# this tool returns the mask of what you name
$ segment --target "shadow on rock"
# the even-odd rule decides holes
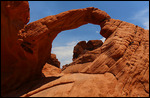
[[[20,87],[10,93],[5,96],[2,97],[20,97],[20,96],[29,92],[38,88],[47,83],[55,80],[61,77],[62,76],[52,76],[50,77],[43,77],[37,80],[32,81],[23,85],[21,86],[23,87]]]

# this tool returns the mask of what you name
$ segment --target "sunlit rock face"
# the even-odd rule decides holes
[[[111,20],[106,21],[100,33],[107,37],[106,41],[104,42],[102,46],[86,54],[86,53],[76,59],[76,60],[69,64],[69,65],[64,71],[63,69],[63,73],[79,73],[98,74],[102,74],[109,73],[113,74],[117,81],[118,82],[114,83],[116,89],[119,89],[119,91],[116,91],[119,95],[116,96],[149,96],[149,30],[144,30],[143,28],[133,25],[133,24],[118,20],[113,19],[109,19]],[[93,55],[98,54],[98,55],[94,61],[86,63],[80,64],[79,63],[81,60],[89,54]]]
[[[133,24],[118,20],[111,19],[109,15],[105,12],[96,8],[92,7],[81,9],[77,9],[71,10],[55,15],[46,17],[31,23],[27,24],[29,20],[29,5],[27,1],[1,1],[1,92],[1,96],[20,96],[25,97],[29,96],[40,97],[52,97],[56,96],[65,97],[82,97],[80,96],[87,97],[89,96],[94,97],[123,97],[127,96],[134,97],[148,97],[149,95],[149,30],[144,30],[144,29]],[[107,39],[105,41],[101,46],[89,51],[78,57],[67,67],[61,72],[59,65],[59,61],[55,57],[51,57],[51,53],[52,43],[58,33],[65,30],[74,29],[78,27],[88,23],[96,24],[101,26],[100,34]],[[91,46],[86,44],[87,48]],[[87,61],[90,57],[92,60]],[[52,62],[48,65],[47,64],[48,62]],[[87,62],[80,62],[85,60]]]

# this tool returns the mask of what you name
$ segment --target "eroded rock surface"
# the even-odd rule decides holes
[[[27,1],[1,1],[1,94],[2,96],[4,92],[9,91],[9,92],[20,85],[27,80],[28,75],[30,75],[32,78],[32,70],[34,69],[34,65],[31,65],[34,63],[28,64],[31,62],[26,62],[26,57],[24,51],[19,44],[19,41],[17,41],[17,34],[19,31],[19,30],[23,28],[26,23],[28,23],[29,19],[29,5]],[[29,66],[30,64],[31,66]],[[28,68],[30,67],[30,69]]]
[[[76,71],[78,64],[74,63],[74,64],[66,68],[63,72],[66,73],[74,73],[78,72],[92,74],[103,74],[107,72],[112,73],[116,78],[118,82],[116,86],[117,87],[121,90],[117,93],[120,93],[122,97],[123,96],[149,96],[149,30],[144,30],[143,28],[133,25],[133,24],[118,20],[113,19],[109,19],[111,20],[106,21],[104,25],[106,25],[102,28],[101,33],[103,34],[105,30],[105,34],[109,34],[103,36],[109,36],[106,40],[102,46],[95,50],[94,49],[93,55],[95,51],[99,51],[99,55],[94,61],[89,64],[83,65],[85,66],[83,70],[80,70]],[[116,29],[111,29],[114,27]]]
[[[58,75],[61,73],[61,69],[53,65],[46,63],[43,68],[42,71],[42,72],[46,78],[47,77]]]
[[[23,97],[29,97],[27,96],[36,97],[55,97],[73,97],[71,96],[78,97],[101,97],[118,96],[118,93],[117,93],[119,89],[115,88],[115,85],[117,82],[116,78],[111,73],[99,74],[85,74],[77,73],[75,74],[67,74],[56,80],[48,83],[35,90],[28,93],[22,96]]]
[[[142,28],[133,24],[118,20],[112,19],[110,17],[107,13],[96,8],[92,7],[81,9],[77,9],[71,10],[55,15],[46,17],[31,23],[25,25],[29,20],[29,5],[27,1],[1,1],[1,68],[1,96],[33,96],[40,97],[38,96],[46,97],[55,96],[65,97],[69,96],[71,97],[76,96],[107,97],[124,97],[128,96],[133,97],[149,97],[149,30],[145,30]],[[50,58],[51,54],[52,43],[58,33],[62,31],[76,28],[87,23],[96,24],[101,26],[100,34],[107,39],[106,40],[101,47],[87,52],[77,58],[71,63],[72,65],[68,67],[59,74],[51,74],[44,73],[49,77],[42,77],[42,70],[48,59]],[[49,68],[52,70],[51,66],[46,67],[45,72],[47,72]],[[81,63],[82,59],[84,59],[87,61]],[[36,81],[36,86],[34,82],[32,81]],[[91,59],[87,59],[87,57]]]

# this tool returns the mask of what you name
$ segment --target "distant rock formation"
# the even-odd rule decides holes
[[[86,44],[86,41],[82,41],[78,42],[76,46],[74,47],[73,54],[73,62],[69,64],[67,64],[63,66],[62,65],[62,70],[65,70],[68,66],[76,64],[81,64],[89,62],[93,62],[99,54],[100,53],[94,53],[96,54],[92,53],[95,51],[91,51],[98,48],[101,46],[102,46],[103,42],[100,40],[89,40]],[[78,68],[79,70],[79,67]]]
[[[60,63],[56,57],[56,55],[55,54],[51,54],[47,60],[47,63],[57,67],[60,68]]]
[[[81,9],[77,9],[71,10],[55,15],[46,17],[31,23],[27,24],[29,20],[29,5],[27,1],[1,1],[1,96],[16,96],[29,97],[27,96],[36,97],[80,97],[145,97],[149,97],[149,30],[145,30],[142,28],[133,24],[118,20],[112,19],[110,17],[107,13],[97,8],[92,7]],[[52,43],[58,33],[62,31],[76,28],[87,23],[97,24],[101,26],[100,34],[107,39],[105,41],[100,47],[94,48],[92,47],[98,44],[97,43],[90,41],[88,45],[82,42],[83,46],[80,50],[82,55],[75,57],[76,59],[65,69],[61,72],[59,65],[59,61],[55,57],[55,55],[51,54]],[[84,44],[89,51],[82,54],[83,50],[85,49]]]
[[[87,52],[88,51],[90,51],[96,49],[101,46],[102,46],[103,42],[100,40],[89,40],[86,44],[86,41],[82,41],[78,42],[76,46],[74,47],[73,54],[73,60],[77,58],[81,55]]]
[[[87,50],[86,51],[87,46],[86,41],[80,41],[80,43],[79,41],[75,47],[74,46],[73,55],[73,60],[77,58],[82,54],[84,54]]]

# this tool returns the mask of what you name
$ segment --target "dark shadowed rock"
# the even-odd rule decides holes
[[[87,48],[86,49],[91,51],[92,50],[96,49],[101,46],[102,46],[103,42],[100,40],[89,40],[87,43]]]
[[[56,57],[56,55],[55,54],[51,54],[51,56],[47,59],[47,63],[57,67],[60,68],[60,63]]]
[[[73,60],[77,58],[78,58],[78,56],[85,53],[86,51],[86,46],[87,48],[86,41],[80,41],[80,43],[79,41],[75,47],[74,46],[73,55]]]

